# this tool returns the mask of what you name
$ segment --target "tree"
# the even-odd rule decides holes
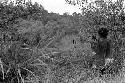
[[[88,0],[64,0],[69,4],[74,5],[78,5],[83,7],[84,4],[88,3]]]
[[[84,3],[82,5],[82,12],[83,18],[84,18],[82,22],[84,23],[82,24],[86,24],[88,23],[89,28],[88,28],[90,32],[91,30],[93,34],[97,33],[98,30],[103,26],[110,30],[110,34],[114,35],[115,36],[110,36],[111,39],[112,37],[112,41],[113,45],[112,47],[113,53],[112,53],[114,60],[112,68],[110,65],[111,70],[116,74],[120,73],[118,71],[122,69],[123,65],[122,65],[124,60],[124,56],[120,50],[119,51],[120,47],[119,48],[121,40],[121,39],[118,38],[119,33],[123,33],[124,30],[122,27],[124,26],[124,17],[125,15],[123,2],[125,1],[123,0],[118,0],[115,2],[110,1],[112,0],[107,1],[103,0],[95,0],[94,2],[88,3],[87,7],[83,7]],[[69,0],[66,1],[66,2],[72,5],[73,1]],[[77,5],[81,5],[79,4],[74,2],[76,6]],[[82,0],[81,1],[80,3],[82,3]],[[94,36],[93,39],[95,39]],[[121,31],[122,29],[123,31]],[[113,68],[114,67],[116,68]]]

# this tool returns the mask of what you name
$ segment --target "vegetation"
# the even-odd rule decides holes
[[[89,81],[97,77],[104,80],[111,80],[113,76],[115,77],[124,72],[123,68],[124,66],[124,27],[124,11],[123,0],[119,0],[115,3],[110,1],[106,2],[102,0],[96,0],[95,2],[91,3],[86,7],[82,7],[82,14],[74,12],[71,16],[66,13],[61,15],[54,13],[49,13],[45,10],[43,6],[37,3],[32,3],[31,1],[27,2],[20,0],[16,0],[16,3],[12,2],[5,1],[0,3],[0,82],[5,83],[40,83],[44,82],[49,83],[70,83],[68,82],[77,83],[82,83],[86,81]],[[95,55],[92,49],[91,50],[92,46],[98,37],[97,33],[101,27],[105,27],[109,30],[109,34],[108,38],[112,40],[112,54],[114,59],[113,63],[109,63],[107,67],[103,71],[97,70],[92,68],[93,63],[91,57]],[[65,48],[67,50],[61,50]],[[111,77],[105,77],[106,75]]]

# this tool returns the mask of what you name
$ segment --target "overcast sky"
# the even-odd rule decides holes
[[[48,10],[48,12],[52,12],[51,11],[55,13],[63,14],[65,12],[69,12],[71,15],[74,11],[75,12],[81,13],[81,11],[78,6],[73,6],[66,3],[65,0],[38,0],[40,1],[37,0],[38,2],[43,5],[46,10]],[[36,0],[32,0],[34,3]]]
[[[81,13],[81,11],[78,6],[76,6],[70,5],[65,2],[65,0],[30,0],[34,2],[36,1],[43,5],[46,10],[48,10],[48,12],[52,12],[62,14],[66,12],[70,12],[68,13],[71,14],[74,12]],[[88,0],[88,2],[91,2],[96,0]],[[116,0],[112,0],[114,1]],[[78,0],[75,0],[76,1]],[[80,0],[80,1],[81,1],[82,0]],[[72,1],[73,1],[73,0],[72,0]]]

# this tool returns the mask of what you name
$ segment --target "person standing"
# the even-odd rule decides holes
[[[94,62],[93,67],[102,67],[106,65],[112,61],[111,57],[112,59],[111,50],[111,40],[107,38],[109,31],[107,28],[100,28],[98,31],[98,37],[99,35],[98,39],[94,36],[91,38],[97,41],[93,43],[95,43],[94,47],[92,47],[92,49],[95,53],[95,55],[93,57]]]

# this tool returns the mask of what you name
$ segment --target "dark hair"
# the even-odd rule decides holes
[[[107,37],[109,30],[106,28],[100,28],[98,31],[99,36],[102,38],[107,38]]]

